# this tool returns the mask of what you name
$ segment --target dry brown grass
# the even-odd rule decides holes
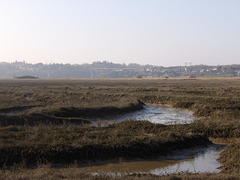
[[[84,79],[79,79],[33,80],[0,80],[0,111],[4,111],[10,108],[17,108],[27,106],[32,106],[22,114],[27,117],[31,117],[36,114],[40,115],[55,111],[60,113],[62,108],[75,108],[79,109],[90,108],[94,109],[98,108],[111,106],[120,108],[129,106],[129,104],[140,100],[145,103],[156,104],[167,104],[173,107],[178,108],[188,109],[194,112],[194,116],[197,117],[196,122],[188,127],[192,134],[201,134],[216,138],[240,138],[240,127],[239,123],[240,111],[240,78],[210,78],[172,79],[166,79]],[[34,141],[40,144],[45,141],[47,146],[51,144],[58,143],[57,137],[61,137],[61,134],[65,135],[62,142],[68,142],[70,133],[71,127],[62,127],[64,132],[58,133],[54,130],[57,127],[50,127],[49,131],[56,132],[49,137],[46,132],[41,132],[39,127],[35,127],[38,133],[33,133],[34,128],[31,128],[19,131],[23,134],[15,137],[14,133],[9,127],[1,131],[7,135],[2,134],[1,146],[19,144],[24,144],[21,138],[25,138],[26,142]],[[235,142],[227,148],[221,156],[221,160],[224,164],[224,169],[227,173],[234,172],[239,174],[239,144]],[[116,138],[118,131],[112,132],[105,129],[104,131],[99,131],[99,135],[96,131],[89,131],[90,135],[86,137],[90,143],[101,142],[107,142],[100,140],[103,134],[113,133]],[[130,137],[143,141],[144,137],[133,134],[129,137],[120,133],[118,137],[122,137],[117,141],[121,144],[125,140],[131,141]],[[220,179],[225,177],[228,179],[239,177],[235,175],[220,174],[211,176],[205,175],[200,175],[200,178],[204,177]],[[149,142],[155,138],[159,138],[156,133],[156,136],[146,136]],[[185,126],[175,126],[180,131],[185,132]],[[198,175],[187,175],[186,178],[191,177],[198,179]],[[130,133],[127,126],[123,133]],[[156,130],[162,128],[155,128],[157,133],[162,134]],[[149,175],[147,178],[156,178]],[[168,130],[170,135],[172,130]],[[181,177],[176,176],[176,178],[183,178]],[[19,118],[18,114],[15,118]],[[79,138],[74,135],[72,137]],[[75,142],[74,140],[69,142]]]

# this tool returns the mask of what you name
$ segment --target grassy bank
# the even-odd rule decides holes
[[[240,174],[240,156],[239,158],[240,150],[240,144],[239,142],[235,142],[237,143],[232,144],[225,149],[226,150],[222,152],[219,160],[224,166],[222,168],[223,172],[228,173],[233,173]]]
[[[6,109],[2,109],[2,113],[0,116],[0,126],[11,126],[9,125],[18,126],[27,126],[50,125],[77,125],[90,124],[91,122],[87,119],[91,118],[92,119],[107,116],[112,116],[131,112],[143,109],[144,104],[140,101],[135,101],[125,105],[123,105],[120,107],[109,106],[97,107],[65,107],[42,109],[35,109],[32,107],[35,110],[24,111],[18,114],[14,114],[16,109],[25,109],[21,107],[14,107]],[[9,112],[14,115],[9,115],[4,112]]]
[[[101,161],[109,159],[117,159],[121,157],[125,159],[144,158],[155,158],[160,155],[166,155],[176,150],[198,146],[205,146],[211,143],[206,137],[191,132],[186,124],[181,127],[173,125],[169,126],[152,124],[152,123],[145,121],[125,121],[123,122],[106,127],[83,126],[79,127],[39,127],[32,128],[12,127],[1,128],[0,140],[1,144],[0,151],[0,165],[3,169],[5,167],[7,168],[17,164],[20,166],[36,166],[42,163],[55,165],[56,164],[69,165],[78,162],[79,164],[90,161]]]

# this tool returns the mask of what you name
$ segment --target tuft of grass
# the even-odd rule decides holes
[[[233,173],[240,174],[240,143],[238,142],[239,143],[235,143],[228,146],[220,155],[219,161],[225,166],[221,167],[222,171],[226,173]]]

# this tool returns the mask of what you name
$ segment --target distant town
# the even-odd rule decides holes
[[[118,64],[110,62],[104,61],[98,61],[91,64],[60,64],[56,63],[52,64],[44,64],[40,63],[34,64],[27,63],[24,61],[16,61],[11,63],[3,62],[0,63],[0,78],[7,78],[5,79],[14,78],[76,78],[183,78],[190,77],[188,78],[207,77],[240,77],[240,64],[236,65],[221,65],[217,66],[197,65],[190,65],[180,66],[166,67],[150,65],[140,65],[135,63],[125,64]]]

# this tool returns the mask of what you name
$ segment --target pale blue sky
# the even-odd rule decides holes
[[[101,61],[105,60],[117,63],[129,63],[150,64],[164,66],[172,66],[185,65],[185,62],[192,62],[192,64],[205,64],[209,65],[232,64],[240,64],[240,0],[0,0],[0,61],[12,62],[16,60],[20,61],[24,60],[31,63],[69,63],[73,64],[90,63],[94,61]]]

